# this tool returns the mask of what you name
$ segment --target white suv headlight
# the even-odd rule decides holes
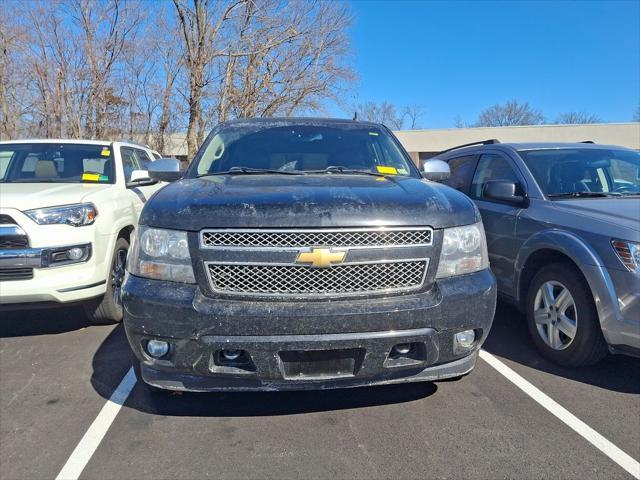
[[[138,229],[133,241],[128,257],[127,268],[132,275],[154,279],[186,283],[195,283],[195,279],[188,246],[187,233],[183,231],[153,228],[141,225]]]
[[[436,278],[443,278],[476,272],[488,268],[489,264],[485,235],[483,226],[480,222],[475,224],[466,226],[449,228],[444,229],[444,233],[440,258]]]
[[[40,225],[59,224],[67,224],[75,227],[93,224],[98,213],[96,207],[91,203],[77,204],[43,208],[30,210],[23,212],[33,220]]]

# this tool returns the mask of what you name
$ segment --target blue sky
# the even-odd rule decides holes
[[[587,111],[609,122],[631,122],[640,102],[640,0],[578,1],[489,1],[351,0],[354,19],[351,35],[354,53],[353,64],[360,77],[348,103],[386,100],[399,105],[420,104],[426,109],[420,124],[426,128],[452,128],[456,115],[471,123],[484,107],[514,99],[528,102],[552,120],[560,113],[572,110]],[[333,114],[346,116],[337,106]]]

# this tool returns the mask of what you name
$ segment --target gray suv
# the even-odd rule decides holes
[[[592,364],[603,358],[607,351],[638,356],[640,352],[640,153],[622,147],[581,143],[502,144],[495,139],[446,150],[427,162],[436,165],[438,159],[448,163],[451,173],[445,183],[471,197],[480,209],[486,233],[491,267],[496,277],[500,297],[518,306],[525,312],[532,339],[541,354],[560,365],[573,367]]]

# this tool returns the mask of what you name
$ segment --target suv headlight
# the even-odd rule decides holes
[[[93,224],[98,213],[96,207],[91,203],[77,204],[53,207],[42,208],[25,211],[24,213],[40,225],[61,224],[67,224],[75,227],[89,225]]]
[[[488,268],[489,265],[485,235],[483,226],[480,222],[475,224],[466,226],[449,228],[444,229],[444,233],[439,263],[436,278],[443,278],[476,272]]]
[[[612,240],[612,245],[619,259],[630,272],[640,273],[640,244],[638,243],[620,240]]]
[[[127,264],[128,271],[133,275],[147,278],[187,283],[195,283],[195,279],[188,246],[187,233],[183,231],[153,228],[140,225],[133,241],[129,254]]]

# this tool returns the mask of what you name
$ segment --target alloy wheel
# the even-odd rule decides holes
[[[577,332],[578,317],[575,302],[568,288],[559,282],[555,281],[548,281],[541,285],[536,294],[534,302],[534,316],[537,332],[545,343],[554,350],[565,350],[573,341]]]
[[[112,293],[114,302],[118,307],[122,307],[121,287],[124,280],[126,263],[127,251],[126,249],[119,249],[116,253],[115,261],[111,275],[111,281]]]

